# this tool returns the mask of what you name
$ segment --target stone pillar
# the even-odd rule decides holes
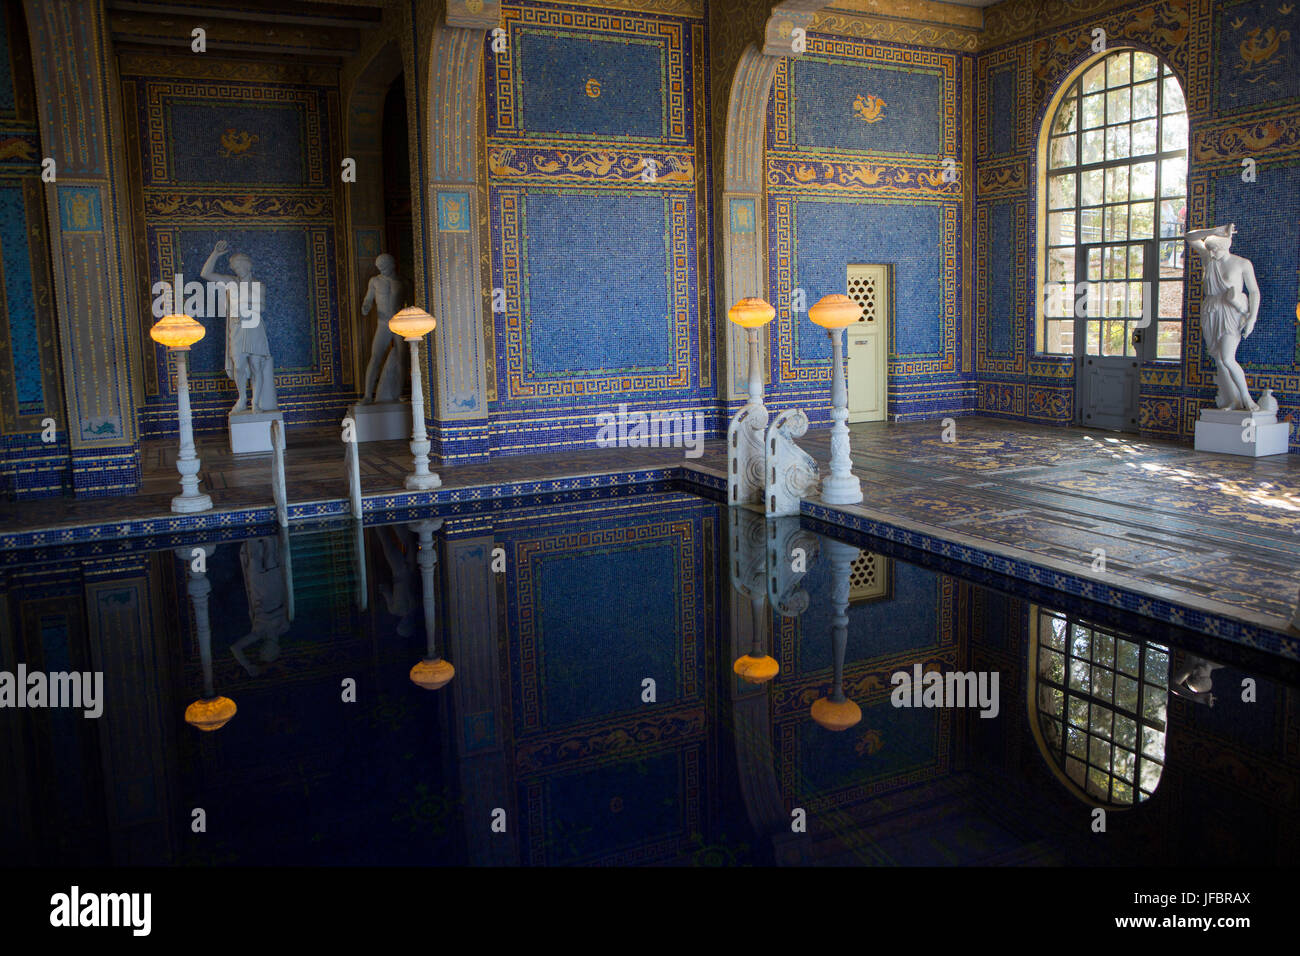
[[[53,274],[74,490],[78,496],[132,494],[140,484],[140,459],[136,415],[142,327],[138,288],[129,249],[127,195],[122,186],[122,123],[117,80],[104,0],[24,0],[33,55],[42,150],[54,163],[55,181],[46,184]]]
[[[480,113],[483,108],[483,60],[487,34],[501,21],[499,0],[448,0],[445,19],[433,26],[426,69],[428,98],[422,133],[428,151],[422,180],[424,272],[425,295],[438,322],[430,364],[433,368],[432,432],[434,451],[444,460],[487,457],[489,450],[488,369],[485,349],[483,259],[481,235],[480,158]]]

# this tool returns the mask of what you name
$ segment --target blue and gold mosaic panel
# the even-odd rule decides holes
[[[976,214],[976,313],[982,319],[976,339],[976,368],[981,373],[1011,374],[1025,372],[1027,334],[1032,312],[1029,307],[1027,245],[1028,223],[1028,204],[1022,201],[979,204]]]
[[[1300,102],[1300,14],[1295,3],[1278,0],[1218,0],[1215,5],[1212,38],[1212,61],[1215,66],[1215,110],[1232,111]]]
[[[1238,223],[1239,233],[1233,244],[1233,252],[1251,260],[1262,296],[1257,325],[1251,336],[1242,340],[1237,354],[1255,391],[1271,386],[1284,403],[1289,396],[1300,396],[1300,333],[1295,310],[1300,300],[1300,223],[1294,207],[1278,199],[1300,196],[1300,165],[1260,165],[1256,183],[1242,183],[1239,167],[1214,174],[1192,176],[1189,182],[1189,222],[1199,224]],[[1204,351],[1198,319],[1204,289],[1200,265],[1193,262],[1189,270],[1188,320],[1185,324],[1187,384],[1207,386],[1212,382],[1213,363]]]
[[[691,193],[496,189],[492,191],[496,281],[506,292],[506,312],[498,319],[498,378],[507,384],[501,402],[554,398],[613,396],[690,389],[695,384],[695,205]]]
[[[335,240],[332,226],[256,225],[240,222],[225,228],[206,223],[192,228],[176,226],[151,226],[147,229],[154,282],[181,272],[186,282],[201,281],[200,270],[218,239],[229,240],[232,253],[242,251],[253,259],[253,277],[265,284],[263,316],[275,365],[277,390],[335,385],[340,349],[335,318],[334,248]],[[190,359],[190,389],[195,396],[215,395],[230,388],[225,369],[226,319],[221,315],[198,317],[208,334],[192,348]],[[175,377],[170,363],[164,363],[160,346],[155,359]],[[174,382],[169,377],[164,395],[174,395]],[[218,268],[227,268],[223,259]]]
[[[694,143],[692,78],[686,66],[691,57],[688,22],[675,18],[545,5],[504,6],[501,21],[509,36],[505,51],[486,53],[491,66],[487,108],[489,138],[516,139],[570,137],[613,143],[634,141],[686,146]]]
[[[768,147],[775,151],[873,153],[902,156],[957,157],[960,146],[958,55],[944,51],[884,45],[836,36],[808,35],[806,53],[795,61],[784,59],[775,76],[769,116]]]
[[[138,90],[145,187],[224,187],[232,185],[324,187],[327,173],[325,165],[330,156],[324,114],[327,108],[322,90],[312,88],[168,78],[140,80]]]
[[[512,669],[517,675],[514,725],[516,737],[570,735],[637,717],[646,706],[641,699],[644,678],[655,679],[658,708],[666,711],[698,702],[704,692],[701,634],[707,632],[699,555],[702,530],[698,518],[647,517],[592,520],[585,528],[563,527],[521,533],[508,542],[508,612],[513,624]],[[630,579],[680,582],[680,587],[661,594],[620,585]]]
[[[774,195],[768,201],[773,252],[769,262],[771,287],[776,291],[779,381],[784,382],[829,382],[829,343],[825,334],[808,321],[806,314],[790,315],[793,288],[804,288],[809,304],[830,292],[843,291],[849,263],[887,263],[895,265],[894,324],[890,336],[890,380],[957,371],[957,328],[959,308],[958,232],[961,206],[956,203],[917,202],[910,204],[872,200],[852,201],[841,197],[790,198]]]

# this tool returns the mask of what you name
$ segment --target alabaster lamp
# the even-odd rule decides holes
[[[439,487],[441,483],[439,476],[429,471],[429,451],[431,446],[427,436],[424,420],[424,400],[418,350],[420,340],[437,326],[433,316],[418,307],[408,306],[395,313],[388,323],[390,331],[406,340],[410,346],[411,383],[412,387],[411,399],[413,422],[413,430],[410,448],[414,457],[414,471],[405,479],[405,487],[409,490],[429,490]]]
[[[826,330],[832,341],[832,419],[830,475],[822,482],[822,502],[828,504],[854,504],[863,501],[863,496],[859,479],[853,475],[849,444],[847,397],[847,389],[843,361],[842,330],[858,321],[862,314],[861,306],[845,294],[832,294],[825,296],[809,309],[809,319]]]
[[[187,354],[191,346],[205,336],[204,326],[185,314],[168,314],[150,328],[150,337],[175,355],[177,375],[177,394],[180,440],[180,450],[177,462],[177,468],[181,476],[182,493],[171,500],[171,511],[178,513],[194,513],[210,509],[212,505],[210,496],[198,491],[197,475],[201,463],[194,444],[189,394]]]
[[[766,591],[761,587],[765,582],[760,580],[757,587],[751,592],[752,636],[751,650],[734,661],[732,671],[748,684],[761,684],[771,681],[779,672],[779,664],[775,659],[766,653],[764,637],[767,630],[768,616],[766,602]]]
[[[412,523],[410,527],[416,531],[419,544],[417,556],[421,577],[426,636],[426,656],[412,667],[409,675],[412,682],[423,689],[437,690],[449,683],[455,674],[454,666],[437,654],[435,641],[437,626],[435,580],[436,552],[432,534],[442,526],[441,519],[426,519]]]
[[[741,299],[728,310],[728,317],[731,322],[745,329],[748,346],[748,405],[762,405],[763,389],[759,353],[758,330],[772,321],[775,315],[775,308],[763,298],[747,297]]]
[[[831,621],[833,661],[833,687],[830,695],[815,701],[811,707],[811,718],[825,729],[836,732],[847,730],[861,721],[862,715],[859,705],[843,694],[843,670],[847,642],[848,608],[851,585],[852,564],[859,553],[859,548],[828,538],[824,546],[829,557],[833,614]]]
[[[212,586],[206,575],[206,559],[215,552],[215,545],[207,545],[200,548],[182,547],[175,550],[176,556],[188,566],[187,591],[192,607],[204,686],[203,697],[189,704],[185,712],[185,722],[203,732],[214,732],[227,724],[237,711],[235,703],[229,698],[216,694],[214,687],[211,642],[209,599]],[[195,550],[203,553],[203,560],[196,569]]]

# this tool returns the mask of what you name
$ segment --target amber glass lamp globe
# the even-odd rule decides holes
[[[171,349],[187,349],[205,336],[207,330],[198,322],[185,314],[170,314],[161,318],[150,328],[150,337],[155,341]]]
[[[758,328],[770,322],[775,317],[775,308],[764,299],[755,297],[747,297],[741,299],[728,310],[728,317],[731,322],[745,328]]]
[[[221,728],[234,716],[237,710],[235,703],[227,697],[219,696],[216,697],[196,700],[187,707],[185,714],[185,721],[201,731],[212,732]]]
[[[814,721],[825,729],[835,732],[844,731],[858,724],[862,718],[860,707],[853,700],[834,701],[828,698],[821,698],[814,702],[811,708],[811,716]]]
[[[773,658],[767,655],[755,656],[746,654],[738,658],[733,665],[733,671],[746,682],[752,684],[762,684],[771,680],[779,673],[779,663]]]
[[[847,295],[837,293],[826,295],[808,310],[809,319],[815,324],[827,329],[837,329],[849,326],[858,321],[862,314],[861,307]]]
[[[434,317],[424,310],[415,306],[409,306],[402,309],[392,316],[388,324],[390,331],[408,340],[421,338],[433,330],[436,326],[436,321]]]
[[[413,683],[425,690],[437,690],[449,683],[454,676],[455,668],[447,660],[439,659],[424,659],[414,665],[410,672],[410,678]]]

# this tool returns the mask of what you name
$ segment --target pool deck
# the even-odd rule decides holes
[[[1300,591],[1300,456],[1255,459],[1196,452],[1184,445],[1100,431],[961,417],[953,441],[943,442],[940,421],[852,425],[852,453],[865,498],[859,506],[831,506],[805,500],[803,514],[831,525],[884,538],[1285,656],[1300,659],[1300,632],[1288,628]],[[214,508],[199,515],[172,515],[169,499],[178,491],[174,443],[145,443],[141,494],[128,498],[35,500],[0,504],[0,548],[17,548],[273,524],[269,455],[234,458],[216,436],[200,441],[201,487],[212,496]],[[602,449],[498,458],[436,467],[444,484],[433,492],[406,492],[402,485],[411,457],[404,441],[362,445],[361,476],[365,512],[607,488],[674,479],[718,489],[725,486],[725,446],[709,442],[700,458],[686,459],[680,449]],[[290,522],[348,514],[345,469],[336,430],[292,432],[285,457]],[[799,443],[828,471],[829,429],[810,431]]]

